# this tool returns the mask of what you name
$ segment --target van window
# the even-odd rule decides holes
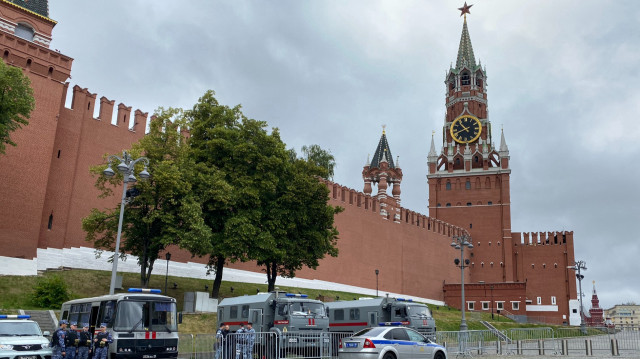
[[[338,310],[334,310],[334,320],[344,320],[344,310],[342,309],[336,309]]]
[[[405,317],[406,315],[406,310],[404,306],[402,307],[395,307],[394,311],[394,315],[397,317]]]
[[[283,316],[289,315],[288,314],[288,304],[284,303],[282,303],[278,305],[278,315]]]
[[[230,319],[234,319],[237,318],[238,314],[238,310],[237,306],[231,306],[230,309]]]
[[[360,310],[357,308],[352,308],[354,309],[350,309],[349,314],[350,319],[352,320],[356,320],[360,319]]]
[[[249,306],[247,305],[243,305],[242,308],[241,314],[241,318],[248,318],[249,314]]]
[[[102,302],[101,303],[101,313],[99,317],[101,319],[97,322],[100,323],[107,323],[107,326],[110,327],[112,322],[114,318],[115,307],[116,303],[115,301],[104,301]]]

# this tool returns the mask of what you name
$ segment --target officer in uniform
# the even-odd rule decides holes
[[[101,323],[100,327],[100,331],[94,339],[95,349],[93,359],[106,359],[108,354],[108,348],[109,344],[113,342],[112,338],[110,333],[106,331],[106,323]]]
[[[88,331],[89,327],[89,323],[83,323],[83,330],[79,334],[79,341],[78,354],[77,359],[88,359],[89,352],[91,351],[92,341],[92,334]]]
[[[242,353],[243,355],[243,350],[245,339],[245,334],[246,330],[244,327],[244,323],[240,323],[240,330],[239,328],[236,332],[236,359],[241,359]],[[247,359],[249,358],[245,358],[243,359]]]
[[[62,319],[59,323],[59,328],[53,333],[51,341],[51,345],[53,349],[53,354],[52,359],[61,359],[65,358],[66,350],[65,345],[65,341],[67,330],[66,332],[66,327],[68,323],[67,320]]]
[[[70,330],[68,330],[66,335],[65,342],[66,352],[65,359],[76,359],[76,353],[79,343],[79,338],[77,330],[77,322],[70,322]]]
[[[225,336],[226,336],[224,332],[225,330],[225,324],[221,322],[219,328],[216,333],[215,354],[215,359],[220,359],[220,357],[222,353],[224,342]]]
[[[245,330],[245,338],[243,348],[243,355],[244,359],[252,359],[252,353],[256,335],[251,322],[249,322]]]

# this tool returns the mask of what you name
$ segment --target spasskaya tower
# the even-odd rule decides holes
[[[497,282],[514,281],[511,250],[510,186],[509,151],[502,133],[498,149],[492,141],[492,129],[488,108],[486,71],[475,57],[468,29],[466,15],[470,6],[462,8],[464,19],[455,67],[449,69],[445,78],[446,94],[445,102],[446,112],[441,134],[442,140],[438,153],[436,147],[435,130],[428,156],[429,216],[467,229],[475,246],[470,253],[470,278],[472,282]]]

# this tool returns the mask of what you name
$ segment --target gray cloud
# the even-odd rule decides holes
[[[385,123],[393,156],[399,156],[404,173],[402,205],[427,214],[426,156],[433,130],[439,146],[444,111],[444,75],[451,61],[455,61],[462,23],[453,1],[336,1],[311,2],[209,1],[169,2],[125,1],[93,2],[66,0],[50,2],[50,16],[59,22],[54,30],[52,47],[74,58],[73,82],[114,100],[150,112],[159,106],[191,107],[207,89],[214,89],[223,104],[242,104],[246,114],[281,129],[283,139],[291,148],[314,143],[331,150],[337,159],[336,182],[361,190],[363,185],[360,174],[368,153],[373,152]],[[530,0],[515,2],[478,0],[467,19],[476,57],[487,67],[490,117],[495,141],[502,125],[511,153],[512,227],[514,231],[574,230],[576,242],[576,257],[589,263],[584,287],[588,299],[593,279],[604,307],[624,301],[640,301],[640,284],[632,263],[640,257],[639,239],[634,224],[640,222],[637,160],[640,155],[640,95],[638,91],[640,54],[638,22],[640,14],[635,2],[564,1],[542,2]]]

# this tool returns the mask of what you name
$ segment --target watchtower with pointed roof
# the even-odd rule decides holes
[[[363,170],[362,174],[364,182],[364,193],[367,195],[372,195],[372,184],[376,184],[378,188],[377,195],[373,195],[380,200],[380,213],[385,219],[388,215],[387,206],[387,189],[389,185],[393,185],[392,192],[393,204],[399,207],[401,201],[400,197],[401,191],[400,186],[402,179],[402,171],[399,165],[398,160],[394,163],[385,132],[384,128],[377,147],[374,153],[373,160],[368,158]]]

